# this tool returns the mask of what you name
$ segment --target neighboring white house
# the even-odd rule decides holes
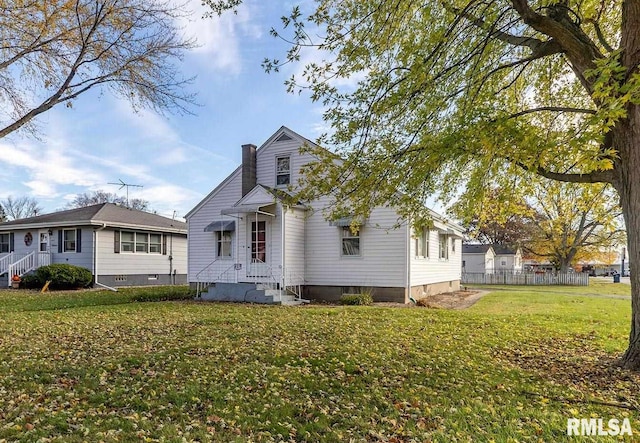
[[[485,274],[504,273],[512,273],[517,274],[522,272],[523,266],[522,252],[520,248],[512,248],[496,244],[491,245],[471,244],[464,244],[462,250],[462,268],[464,273],[481,273]]]
[[[494,244],[492,246],[495,253],[495,265],[496,272],[503,273],[511,273],[518,274],[523,272],[523,260],[521,248],[517,247],[516,248]]]
[[[186,215],[188,227],[188,282],[193,283],[215,284],[212,288],[219,300],[221,291],[238,291],[240,300],[265,301],[259,297],[253,297],[260,288],[284,289],[306,299],[338,300],[343,294],[371,291],[375,301],[407,302],[434,293],[458,290],[460,284],[462,228],[433,213],[433,227],[416,234],[411,223],[401,219],[393,209],[386,207],[374,208],[369,218],[363,222],[356,233],[350,229],[351,218],[328,222],[321,211],[328,203],[320,201],[289,207],[284,206],[281,198],[288,185],[298,183],[300,167],[314,160],[310,155],[300,153],[301,146],[312,142],[283,126],[259,148],[253,145],[243,145],[243,163]]]
[[[496,255],[492,245],[470,244],[464,244],[462,247],[462,273],[472,273],[493,274],[495,271],[495,265]]]
[[[126,208],[110,203],[95,205],[0,223],[0,275],[23,275],[41,266],[56,263],[66,263],[90,269],[97,284],[116,286],[172,284],[186,284],[187,258],[186,223],[150,213]]]

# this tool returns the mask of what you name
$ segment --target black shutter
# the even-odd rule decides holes
[[[120,253],[120,231],[116,230],[114,232],[114,253]]]
[[[82,230],[80,229],[76,229],[76,253],[80,253],[81,251],[81,246],[82,234],[81,236]]]
[[[58,252],[61,253],[63,252],[63,230],[61,229],[59,230],[58,231]]]
[[[167,235],[162,234],[162,255],[167,255]]]
[[[14,252],[15,248],[15,244],[14,243],[15,239],[14,238],[15,236],[13,232],[12,231],[9,235],[9,252]]]

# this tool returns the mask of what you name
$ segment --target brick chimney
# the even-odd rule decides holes
[[[252,144],[242,145],[242,198],[255,187],[257,183],[256,174],[256,146]]]

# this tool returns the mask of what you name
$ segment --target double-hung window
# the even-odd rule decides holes
[[[145,253],[149,252],[148,251],[148,234],[146,233],[135,233],[135,243],[136,241],[135,250],[136,252]]]
[[[10,249],[10,234],[8,233],[6,234],[0,234],[0,253],[7,253],[11,252]]]
[[[77,235],[76,233],[76,229],[65,229],[63,232],[63,252],[76,252],[76,246],[77,248],[76,239]]]
[[[151,233],[127,231],[120,231],[119,236],[119,249],[116,249],[116,252],[131,253],[139,253],[162,254],[163,252],[162,234],[156,233]],[[118,241],[118,237],[116,235],[116,242]]]
[[[439,234],[439,258],[442,259],[448,259],[448,236],[445,234]]]
[[[218,258],[232,258],[232,231],[216,231],[216,254]]]
[[[353,231],[349,226],[343,226],[341,230],[341,248],[343,256],[361,256],[360,241],[360,230]]]
[[[285,186],[291,184],[291,160],[290,156],[280,156],[276,158],[276,186]]]
[[[160,254],[162,253],[162,235],[160,234],[149,234],[149,253],[153,253]]]
[[[135,248],[135,232],[122,231],[120,236],[121,244],[120,251],[125,252],[134,252]]]
[[[415,256],[421,258],[429,258],[429,229],[421,229],[415,239]]]

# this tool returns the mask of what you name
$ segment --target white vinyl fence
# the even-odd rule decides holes
[[[585,286],[589,286],[589,277],[587,273],[569,273],[563,274],[557,273],[544,273],[500,274],[468,273],[462,273],[461,284],[476,284],[505,285],[562,285]]]

